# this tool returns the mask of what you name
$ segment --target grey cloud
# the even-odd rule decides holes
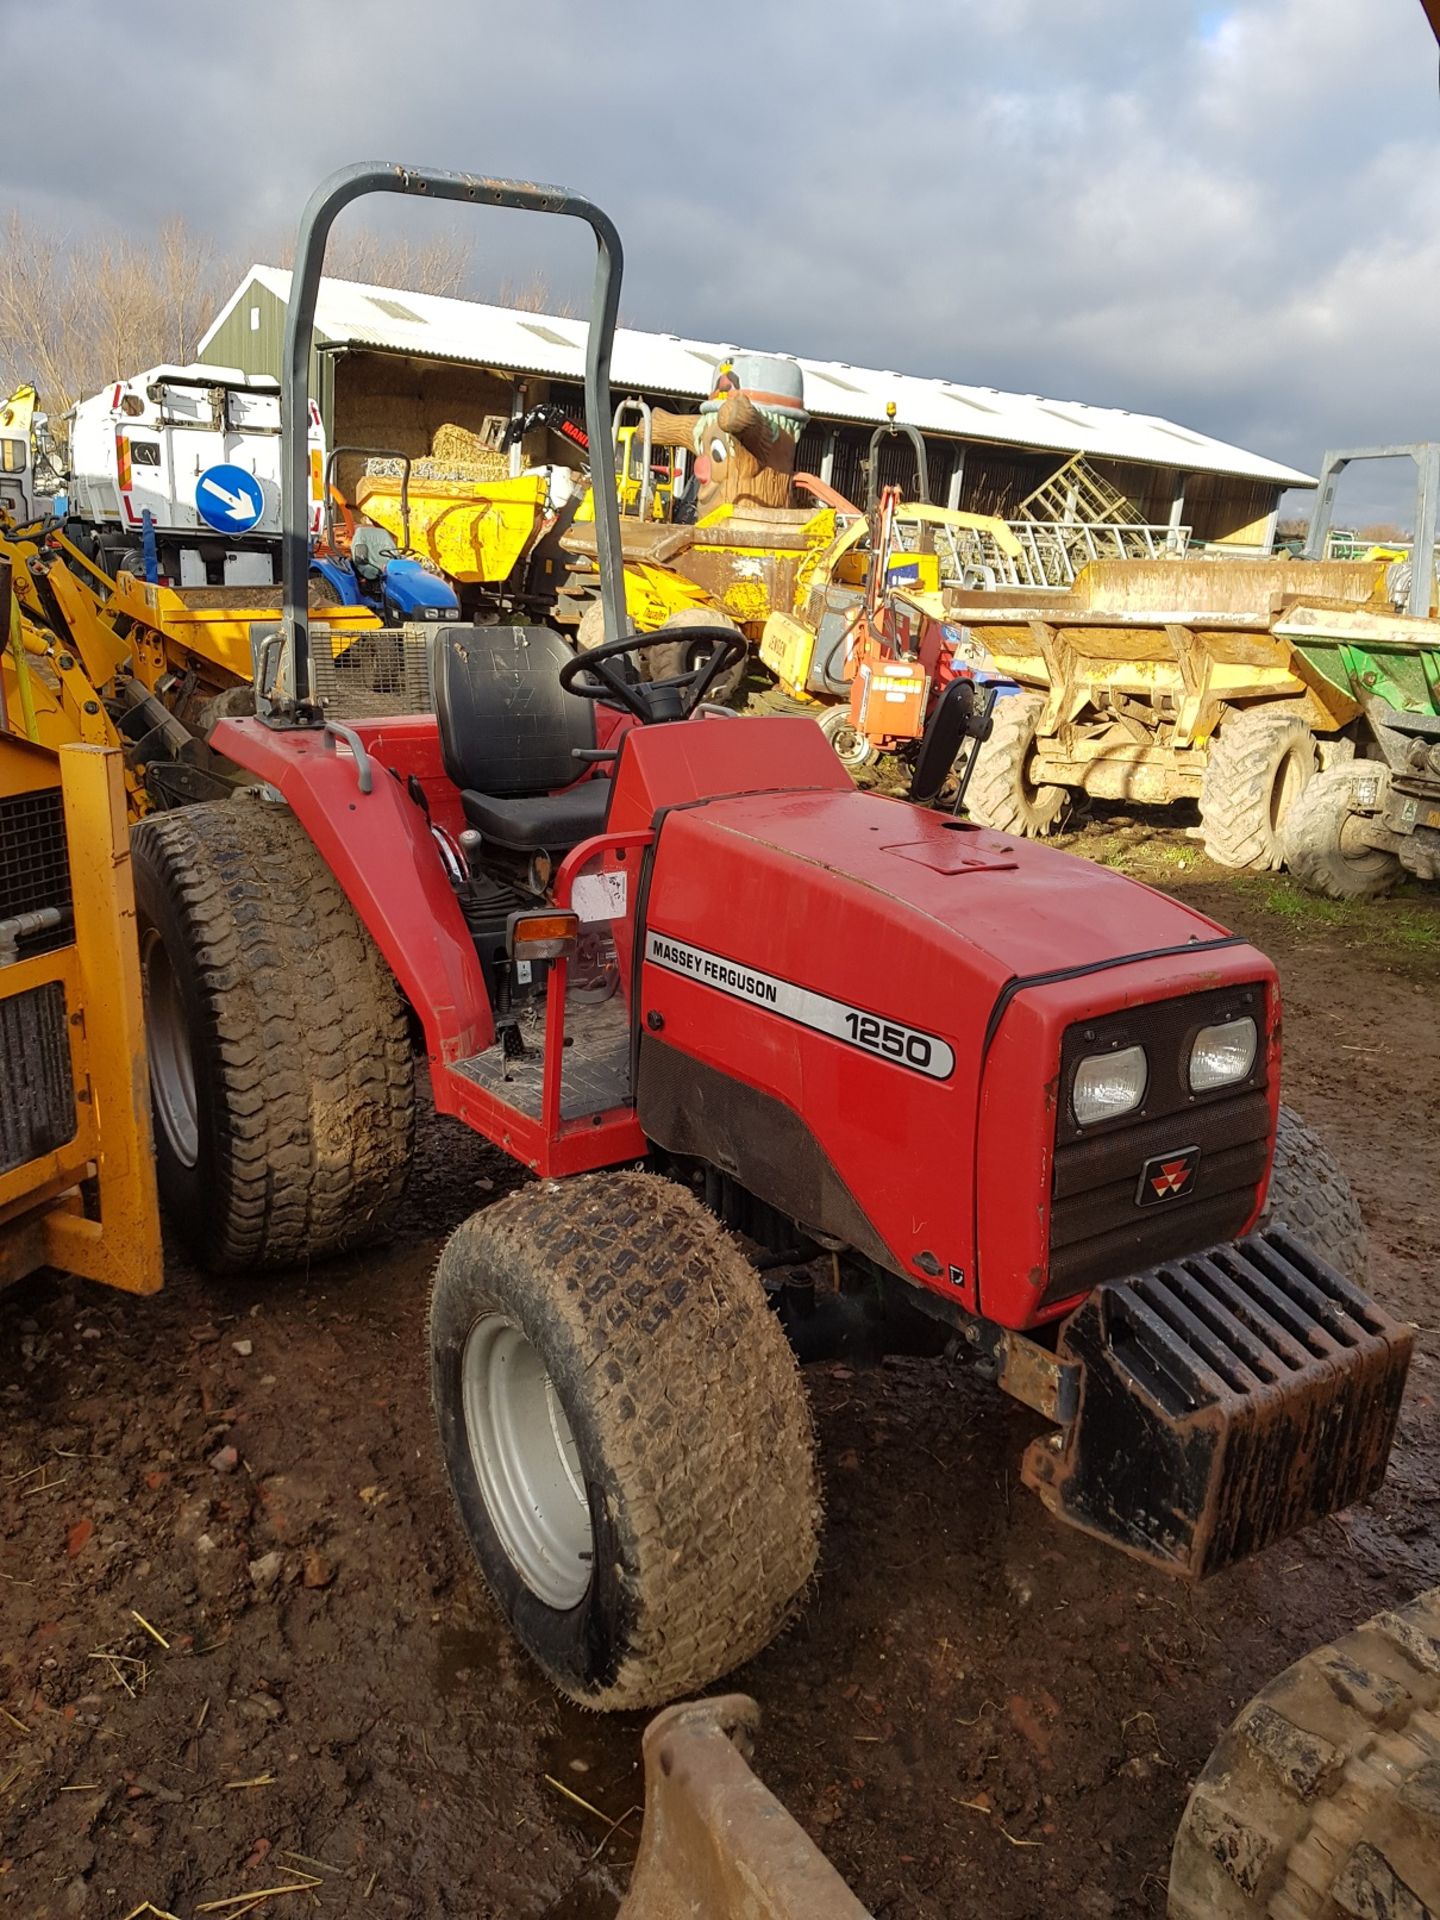
[[[243,6],[52,0],[47,35],[85,56],[66,59],[63,91],[36,85],[9,98],[0,197],[60,227],[144,228],[178,209],[239,255],[272,248],[323,170],[374,155],[562,179],[609,207],[627,239],[626,317],[635,323],[1164,413],[1313,470],[1325,444],[1438,435],[1434,331],[1440,280],[1440,113],[1435,48],[1415,0],[1240,0],[1208,5],[1165,0],[918,0],[883,9],[862,0],[743,0],[722,11],[650,0],[411,0],[250,0]],[[582,248],[506,221],[483,228],[477,291],[523,275],[535,257],[557,285],[583,295]],[[1358,515],[1401,510],[1405,488],[1367,477],[1346,503]]]

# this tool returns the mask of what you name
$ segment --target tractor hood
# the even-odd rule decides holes
[[[880,977],[900,985],[921,952],[948,957],[951,986],[999,994],[1010,982],[1213,940],[1227,933],[1217,922],[1135,881],[1085,860],[874,795],[839,791],[790,795],[760,794],[717,800],[667,817],[663,833],[665,896],[692,927],[700,917],[712,928],[711,945],[734,959],[767,965],[782,957],[807,985],[832,992],[838,975],[852,988],[868,974],[872,1005]],[[874,928],[870,946],[856,945],[861,921]],[[715,875],[729,872],[735,885],[714,887]]]

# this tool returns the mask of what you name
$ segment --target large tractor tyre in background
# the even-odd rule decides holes
[[[990,737],[982,744],[966,800],[967,815],[984,826],[1031,838],[1043,838],[1056,829],[1070,802],[1066,787],[1039,783],[1034,779],[1036,730],[1046,704],[1043,695],[1025,691],[999,698],[994,705]]]
[[[1395,1612],[1381,1613],[1356,1631],[1299,1659],[1245,1708],[1217,1746],[1189,1800],[1173,1848],[1168,1901],[1169,1920],[1324,1920],[1346,1915],[1366,1920],[1431,1920],[1440,1913],[1440,1589]]]
[[[229,802],[188,807],[144,820],[132,838],[159,1184],[167,1213],[204,1267],[221,1273],[292,1265],[359,1247],[383,1234],[405,1187],[413,1144],[415,1099],[405,1008],[388,968],[304,830],[288,809],[245,792]]]
[[[1315,774],[1318,756],[1313,734],[1303,717],[1286,708],[1262,707],[1228,713],[1211,742],[1200,794],[1201,827],[1206,853],[1218,864],[1231,869],[1277,871],[1284,863],[1283,830],[1287,815]]]
[[[1359,817],[1353,806],[1354,785],[1365,769],[1348,762],[1320,772],[1312,779],[1286,815],[1282,837],[1283,862],[1298,883],[1312,891],[1337,901],[1376,899],[1386,894],[1404,877],[1403,865],[1392,851],[1369,846],[1358,836]]]
[[[695,663],[692,644],[682,639],[664,640],[665,635],[682,634],[688,628],[718,628],[740,633],[738,624],[719,609],[696,608],[680,609],[672,614],[656,632],[657,644],[649,650],[654,677],[663,678],[688,672]],[[751,663],[748,654],[722,673],[705,695],[708,703],[727,704],[743,685]]]
[[[662,637],[696,627],[723,628],[739,632],[735,622],[718,609],[688,608],[674,612],[660,628],[654,630],[655,642],[637,657],[640,669],[651,681],[672,677],[688,672],[694,663],[691,645],[680,639]],[[585,609],[576,629],[575,645],[582,652],[604,644],[605,635],[602,604],[597,600]],[[744,658],[724,673],[705,695],[708,702],[718,704],[728,701],[743,682],[750,662]]]
[[[1356,1286],[1364,1287],[1368,1260],[1368,1239],[1361,1210],[1346,1175],[1322,1139],[1290,1108],[1282,1104],[1279,1109],[1274,1157],[1266,1203],[1258,1226],[1284,1224]]]
[[[654,1175],[626,1171],[529,1186],[475,1215],[451,1236],[437,1268],[430,1307],[432,1393],[442,1452],[464,1529],[506,1621],[558,1688],[591,1709],[656,1706],[707,1685],[762,1651],[795,1611],[816,1565],[820,1517],[812,1427],[798,1367],[756,1272],[713,1218],[683,1189]]]

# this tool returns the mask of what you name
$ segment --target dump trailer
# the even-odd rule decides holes
[[[896,1341],[956,1353],[1043,1418],[1023,1476],[1057,1517],[1174,1576],[1199,1579],[1375,1489],[1392,1445],[1413,1335],[1364,1293],[1364,1229],[1342,1173],[1280,1097],[1280,988],[1266,957],[1204,916],[1111,870],[856,788],[812,720],[719,715],[708,695],[747,651],[730,627],[695,633],[695,664],[648,679],[650,636],[626,631],[607,370],[619,295],[619,235],[598,206],[558,187],[363,164],[324,182],[303,217],[285,350],[286,421],[305,420],[314,293],[334,213],[372,191],[502,206],[585,221],[598,247],[586,376],[605,643],[576,654],[551,627],[437,624],[384,688],[378,651],[351,662],[316,644],[308,610],[304,441],[287,439],[284,615],[257,652],[254,714],[221,720],[209,743],[251,779],[234,797],[143,821],[133,846],[151,1002],[174,1010],[151,1053],[160,1180],[170,1216],[204,1265],[233,1272],[296,1265],[367,1244],[392,1222],[414,1150],[413,1029],[423,1035],[435,1105],[540,1177],[462,1223],[441,1254],[430,1299],[431,1380],[440,1450],[468,1542],[513,1631],[558,1687],[596,1709],[660,1704],[706,1685],[761,1650],[794,1614],[815,1573],[821,1518],[812,1427],[788,1323],[821,1351],[859,1312]],[[919,749],[915,780],[931,791],[960,744],[948,697]],[[764,1283],[777,1264],[797,1271],[795,1293]]]
[[[1317,771],[1350,756],[1361,706],[1352,690],[1317,673],[1282,628],[1300,605],[1389,611],[1383,562],[1187,561],[1103,561],[1086,568],[1070,591],[1046,601],[990,605],[974,594],[955,596],[952,611],[967,650],[1019,689],[997,705],[994,732],[970,793],[971,816],[1001,830],[1039,838],[1056,830],[1077,794],[1161,806],[1183,799],[1198,800],[1206,851],[1226,867],[1270,870],[1282,865],[1284,817]]]
[[[120,753],[112,748],[74,744],[53,751],[11,732],[0,698],[0,1287],[48,1265],[134,1293],[155,1292],[162,1280],[160,1228],[151,1136],[135,911]]]

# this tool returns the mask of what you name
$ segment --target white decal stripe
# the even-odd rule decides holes
[[[940,1080],[948,1078],[956,1065],[952,1049],[942,1039],[899,1022],[866,1011],[650,929],[647,934],[646,958],[653,964],[804,1025],[897,1066]]]

